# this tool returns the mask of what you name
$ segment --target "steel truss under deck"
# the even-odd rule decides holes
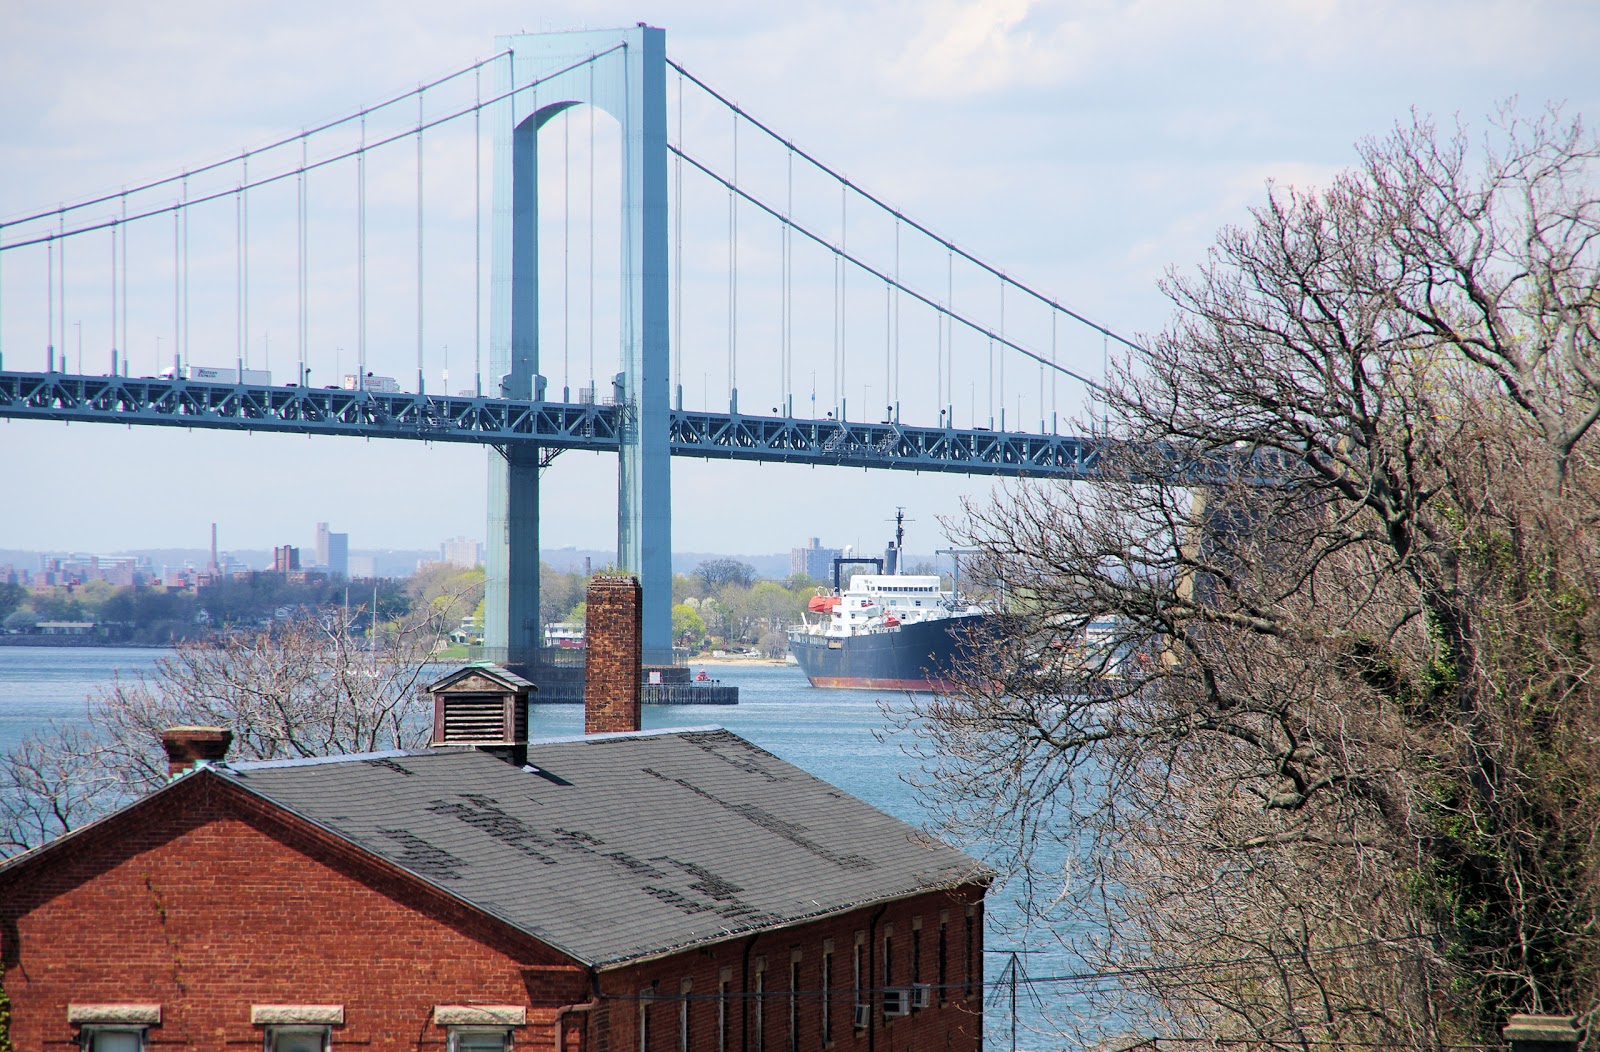
[[[633,415],[626,405],[531,402],[486,397],[426,395],[287,386],[232,385],[181,380],[0,371],[0,418],[147,425],[469,443],[498,446],[517,445],[617,452],[621,433]],[[1093,476],[1098,466],[1096,439],[882,423],[864,423],[675,410],[670,413],[670,452],[675,456],[987,475],[1085,479]]]

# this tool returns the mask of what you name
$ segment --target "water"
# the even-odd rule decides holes
[[[643,723],[646,729],[718,724],[908,823],[924,825],[929,815],[904,780],[914,767],[889,730],[879,703],[903,701],[903,694],[810,688],[797,666],[769,666],[712,668],[721,680],[741,688],[738,706],[644,706]],[[119,649],[0,647],[0,751],[51,721],[84,721],[86,695],[111,683],[114,675],[150,671],[159,657],[171,652],[159,649]],[[1018,1048],[1059,1048],[1061,1040],[1040,1036],[1047,1015],[1056,1016],[1067,1004],[1051,992],[1026,988],[1018,1013]],[[1003,890],[989,896],[986,974],[991,985],[1001,977],[1010,948],[1025,949],[1020,941],[1001,930],[1013,911]],[[582,708],[576,705],[533,705],[529,736],[539,738],[582,733]],[[1010,990],[995,988],[986,1017],[986,1047],[1011,1048]],[[1073,969],[1059,954],[1031,952],[1024,962],[1030,974],[1059,974]],[[1049,1005],[1033,1000],[1042,993]]]

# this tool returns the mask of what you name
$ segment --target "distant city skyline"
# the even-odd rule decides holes
[[[0,220],[216,160],[390,96],[494,53],[496,34],[651,22],[666,28],[669,54],[795,142],[974,253],[1129,337],[1157,332],[1170,317],[1159,279],[1200,265],[1219,227],[1245,222],[1267,185],[1321,186],[1356,159],[1355,144],[1419,112],[1468,122],[1475,142],[1505,99],[1534,116],[1549,99],[1599,117],[1600,10],[1588,3],[1479,0],[1119,0],[1089,5],[1053,0],[956,0],[744,6],[715,2],[546,3],[536,10],[504,0],[441,5],[399,0],[244,7],[172,0],[155,19],[139,5],[10,5],[0,58]],[[86,551],[205,545],[211,520],[236,549],[308,544],[306,524],[325,519],[350,535],[352,550],[426,549],[451,536],[485,536],[488,450],[445,444],[15,422],[0,424],[0,446],[12,498],[0,512],[0,547]],[[736,555],[786,551],[817,534],[831,547],[881,548],[895,505],[909,509],[908,548],[933,551],[967,499],[986,501],[996,485],[986,478],[674,459],[673,548]],[[71,304],[46,338],[47,305],[29,290],[37,261],[6,253],[0,331],[5,368],[43,369],[47,343],[87,371],[106,371],[106,245],[99,241],[70,255]],[[415,385],[414,177],[403,163],[375,169],[370,323],[375,371]],[[683,380],[692,403],[725,401],[726,229],[715,211],[685,232],[684,261],[691,274]],[[614,547],[616,458],[568,451],[543,474],[543,547]],[[471,385],[471,260],[430,231],[429,390]],[[354,222],[345,214],[315,231],[310,251],[328,273],[312,287],[319,385],[354,366]],[[294,370],[295,297],[269,281],[295,269],[295,250],[264,243],[253,258],[250,342],[281,383]],[[218,288],[196,298],[194,362],[229,364],[236,338],[232,207],[219,205],[229,246],[199,261]],[[136,375],[170,364],[173,279],[163,261],[136,296],[129,347]],[[747,298],[739,372],[742,408],[759,413],[776,404],[773,319]],[[850,331],[861,349],[847,386],[855,414],[884,398],[883,294],[862,281],[851,294],[874,316]],[[592,334],[572,341],[571,387],[586,385],[593,346],[603,388],[615,350]],[[1106,357],[1103,342],[1076,331],[1063,341],[1062,360],[1094,375]],[[429,186],[442,187],[464,164],[442,131],[429,148]],[[807,360],[796,395],[827,385],[827,338],[796,348]],[[129,235],[150,260],[171,260],[171,222]],[[716,164],[727,161],[727,121],[688,129]],[[908,340],[901,366],[911,380],[930,372],[935,349]],[[563,386],[564,333],[540,351],[554,390]],[[776,234],[744,234],[741,261],[775,257]],[[981,375],[956,391],[962,418],[983,416]],[[274,208],[266,194],[252,204],[252,232],[267,237]],[[353,174],[315,183],[316,203],[353,188]],[[1022,370],[1009,383],[1039,405],[1037,372]],[[1063,389],[1062,415],[1089,415],[1078,388]],[[436,222],[461,225],[459,202],[435,202]],[[908,406],[910,422],[935,423],[935,405]]]

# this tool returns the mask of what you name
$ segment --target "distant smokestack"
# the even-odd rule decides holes
[[[592,580],[586,593],[585,734],[641,730],[642,645],[642,589],[637,579],[630,576],[600,576]]]
[[[169,760],[169,775],[176,775],[190,768],[198,762],[219,762],[225,758],[233,738],[231,730],[220,727],[190,726],[177,726],[166,729],[162,734],[162,742]]]
[[[218,556],[218,538],[217,525],[214,521],[211,525],[211,538],[210,571],[215,574],[219,569]]]

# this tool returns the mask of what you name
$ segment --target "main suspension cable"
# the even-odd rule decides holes
[[[623,48],[620,43],[611,48],[578,61],[544,76],[508,90],[498,95],[429,121],[424,125],[425,129],[432,129],[511,98]],[[378,149],[416,134],[413,128],[319,160],[311,164],[254,180],[249,187],[257,188],[277,183],[294,176],[301,170],[311,171],[356,158],[365,152]],[[45,243],[49,240],[81,235],[104,229],[119,220],[114,218],[77,227],[68,234],[63,227],[58,231],[0,245],[0,251],[8,251]],[[239,193],[241,187],[236,186],[191,199],[181,204],[164,205],[125,217],[128,222],[165,214],[177,208],[197,206],[230,197]],[[15,221],[4,226],[18,226],[22,221]]]
[[[757,119],[676,62],[669,58],[666,63],[719,102],[732,109],[757,128],[826,174],[871,203],[887,211],[919,232],[974,265],[1007,282],[1034,299],[1135,350],[1143,350],[1139,344],[1080,314],[1026,285],[1006,277],[1001,271],[961,248],[952,241],[905,215],[808,152],[796,147],[770,127]]]
[[[297,140],[342,126],[404,101],[421,92],[447,83],[470,72],[476,73],[483,66],[511,53],[508,48],[486,59],[440,77],[419,87],[362,109],[246,152],[246,156],[267,153],[291,144]],[[40,212],[1,222],[0,227],[21,225],[44,219],[63,211],[79,211],[130,194],[138,194],[226,167],[238,160],[236,156],[229,157],[194,169],[187,169],[179,175],[164,177],[133,187]]]
[[[941,305],[927,295],[907,285],[896,282],[893,276],[850,254],[843,245],[835,245],[806,227],[782,215],[778,211],[742,189],[735,187],[725,178],[706,165],[683,152],[678,146],[669,144],[667,148],[703,174],[737,194],[746,201],[833,254],[839,263],[848,263],[876,279],[894,284],[906,295],[973,331],[1037,362],[1045,362],[1064,375],[1070,376],[1096,390],[1101,389],[1101,384],[1057,363],[1049,363],[1049,359],[1001,335],[993,330],[954,312],[951,308]],[[844,383],[842,349],[836,362],[836,386]],[[841,346],[843,341],[843,311],[839,310],[836,322],[836,335]],[[843,307],[842,275],[836,282],[836,307]],[[1105,333],[1111,338],[1117,338],[1113,333]]]

